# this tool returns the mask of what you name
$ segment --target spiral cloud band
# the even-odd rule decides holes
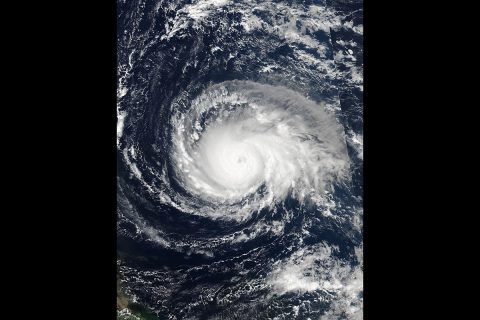
[[[326,111],[323,105],[309,100],[298,93],[286,88],[246,81],[227,81],[208,88],[191,103],[191,108],[186,112],[180,111],[172,116],[174,151],[172,155],[176,178],[186,191],[205,202],[206,214],[219,218],[244,220],[254,211],[280,203],[289,195],[300,201],[318,199],[330,184],[341,181],[346,178],[349,165],[343,129],[332,114]]]

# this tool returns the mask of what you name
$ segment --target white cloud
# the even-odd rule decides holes
[[[312,291],[322,291],[331,296],[331,300],[330,309],[320,318],[323,320],[332,319],[336,319],[342,314],[348,316],[348,319],[361,319],[363,315],[363,299],[361,295],[363,292],[363,273],[362,269],[363,261],[363,251],[362,247],[356,248],[354,258],[360,263],[352,265],[349,261],[343,261],[335,257],[333,254],[337,248],[333,246],[322,245],[303,248],[294,253],[291,257],[281,262],[277,262],[272,273],[267,278],[268,283],[276,294],[281,295],[291,292],[302,293]]]

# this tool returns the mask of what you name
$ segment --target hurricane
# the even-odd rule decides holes
[[[284,87],[279,87],[246,81],[233,81],[218,84],[208,88],[192,102],[191,110],[181,111],[173,116],[172,123],[174,129],[172,161],[175,165],[175,177],[189,193],[203,200],[208,211],[203,208],[206,214],[216,218],[235,219],[246,219],[251,213],[284,201],[288,194],[302,202],[320,197],[329,184],[344,178],[348,167],[345,139],[341,127],[332,115],[328,114],[322,106],[306,99],[301,95]]]
[[[362,319],[363,305],[362,171],[363,166],[362,71],[362,2],[325,1],[139,1],[117,1],[118,82],[117,87],[117,318],[126,319]]]

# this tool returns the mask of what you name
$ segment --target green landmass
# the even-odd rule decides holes
[[[119,279],[119,275],[117,275],[117,320],[159,320],[159,318],[157,317],[143,306],[137,303],[131,301],[131,300],[125,293],[122,289],[121,283]]]

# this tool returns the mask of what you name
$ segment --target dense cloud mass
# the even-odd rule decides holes
[[[184,187],[192,193],[208,201],[213,214],[226,218],[246,218],[254,211],[283,201],[289,193],[301,201],[310,196],[321,196],[328,184],[345,177],[349,168],[343,129],[332,115],[326,112],[323,106],[308,100],[301,95],[284,87],[279,87],[247,81],[232,81],[215,85],[209,88],[193,101],[191,110],[174,115],[172,122],[174,129],[174,151],[171,160],[175,163],[176,175]],[[248,204],[242,203],[243,199],[249,199]]]

